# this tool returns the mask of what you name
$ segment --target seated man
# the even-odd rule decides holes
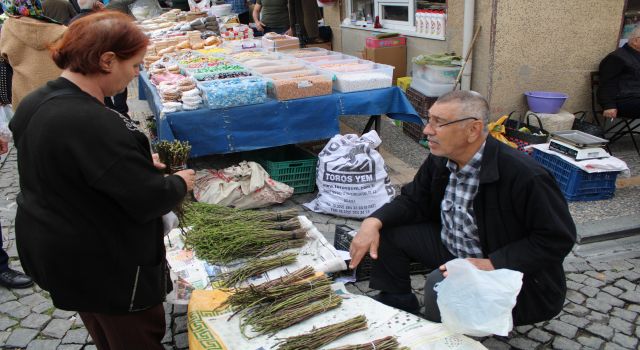
[[[603,116],[609,118],[623,117],[628,118],[636,118],[640,117],[640,25],[633,30],[629,38],[628,43],[609,54],[601,62],[599,68],[600,83],[597,94],[599,102],[603,109]]]
[[[429,111],[429,121],[424,130],[431,152],[412,182],[403,187],[400,195],[364,220],[350,247],[352,269],[357,266],[367,251],[374,260],[369,287],[382,291],[375,298],[382,303],[414,313],[419,312],[418,300],[411,291],[409,262],[417,261],[434,270],[427,278],[425,289],[425,317],[431,321],[440,322],[440,316],[432,286],[446,276],[444,263],[455,258],[466,258],[479,269],[490,270],[505,268],[524,272],[523,285],[513,312],[515,325],[530,324],[550,319],[561,311],[566,293],[566,283],[562,263],[575,242],[576,230],[566,202],[553,177],[529,156],[489,137],[487,127],[490,110],[485,99],[475,91],[453,91],[440,97]]]

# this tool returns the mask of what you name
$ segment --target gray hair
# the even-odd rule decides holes
[[[640,25],[637,25],[631,33],[629,37],[629,39],[631,39],[635,38],[640,37]]]
[[[96,0],[77,0],[79,8],[85,10],[91,10],[96,2],[98,1]]]
[[[437,99],[436,103],[459,103],[462,115],[458,118],[469,117],[474,117],[482,121],[484,127],[483,132],[488,132],[487,126],[488,126],[490,115],[490,111],[488,103],[484,97],[479,93],[474,91],[456,90],[447,93],[441,96]]]

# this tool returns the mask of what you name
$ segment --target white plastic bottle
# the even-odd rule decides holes
[[[443,10],[439,10],[434,13],[433,19],[435,23],[435,31],[433,34],[434,38],[440,39],[444,39],[445,26],[446,26],[445,18],[445,14]]]
[[[422,33],[424,28],[423,27],[424,21],[423,10],[417,10],[416,15],[416,32],[420,34]]]
[[[428,10],[427,13],[427,23],[428,27],[426,33],[428,37],[433,37],[436,28],[434,18],[434,14],[433,10]]]

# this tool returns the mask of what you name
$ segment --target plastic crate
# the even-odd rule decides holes
[[[615,183],[617,176],[619,172],[615,171],[611,172],[589,173],[565,161],[559,157],[534,148],[533,157],[554,176],[558,184],[566,199],[570,201],[587,201],[608,199],[613,197],[616,188]]]
[[[402,129],[404,134],[408,136],[415,141],[419,142],[426,137],[423,133],[424,126],[419,125],[414,123],[408,122],[406,122],[406,121],[402,123]]]
[[[309,152],[293,145],[289,145],[261,151],[254,155],[255,160],[267,171],[272,179],[286,184],[294,188],[294,194],[313,192],[315,188],[316,176],[316,169],[318,158]]]
[[[437,101],[437,97],[430,97],[423,94],[415,89],[409,87],[406,92],[406,95],[409,101],[418,113],[419,117],[426,119],[428,116],[428,111],[432,105]]]
[[[347,225],[336,225],[334,239],[334,247],[339,250],[349,251],[351,242],[356,233],[354,229]],[[373,262],[368,253],[367,253],[356,268],[355,273],[356,281],[368,280],[370,277],[372,265]],[[431,270],[427,268],[421,263],[412,262],[410,265],[410,274],[425,274]]]

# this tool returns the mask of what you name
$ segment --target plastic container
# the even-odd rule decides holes
[[[285,79],[298,78],[300,77],[317,75],[320,73],[314,69],[303,69],[299,70],[281,73],[261,74],[266,78],[276,80]]]
[[[527,100],[530,110],[536,113],[548,113],[553,114],[558,113],[564,103],[568,97],[568,95],[563,93],[558,92],[542,91],[528,91],[524,93],[527,98]]]
[[[266,74],[281,73],[290,72],[298,70],[302,70],[306,68],[307,67],[302,64],[296,64],[292,65],[279,65],[263,67],[254,68],[253,70],[258,73],[262,74]]]
[[[285,35],[270,35],[269,33],[262,36],[262,48],[271,51],[289,50],[296,49],[300,47],[299,39],[297,37],[293,37]]]
[[[298,58],[312,57],[317,56],[321,56],[330,54],[333,52],[322,48],[311,47],[309,48],[304,48],[289,50],[280,50],[279,52],[286,56],[290,56]]]
[[[312,64],[318,65],[330,63],[334,61],[349,60],[358,60],[358,57],[343,54],[334,52],[330,52],[329,54],[323,55],[318,56],[306,57],[301,58],[301,60]]]
[[[412,78],[422,79],[432,83],[445,84],[449,84],[454,83],[461,69],[461,66],[449,66],[427,65],[421,65],[414,63],[412,65]]]
[[[372,65],[372,68],[367,70],[351,72],[345,72],[321,71],[326,75],[334,79],[334,89],[340,92],[350,92],[368,90],[390,87],[393,81],[393,73],[394,67],[392,66],[377,63]]]
[[[324,75],[316,75],[314,76],[308,76],[297,78],[281,79],[272,81],[269,85],[270,92],[277,100],[287,100],[332,94],[332,80],[328,77]]]
[[[251,157],[257,157],[256,161],[261,164],[273,180],[282,182],[294,188],[294,194],[313,192],[315,188],[316,176],[316,168],[318,160],[316,156],[296,146],[291,145],[260,151]]]
[[[374,69],[375,63],[371,61],[355,59],[350,59],[348,60],[334,61],[334,62],[323,64],[318,66],[319,69],[334,72],[348,72],[364,71]]]
[[[534,148],[533,151],[533,157],[554,176],[562,192],[567,200],[572,201],[587,201],[608,199],[613,197],[616,188],[615,183],[617,176],[619,172],[615,171],[611,172],[589,173],[566,161],[555,155],[549,154]]]
[[[267,81],[258,77],[251,77],[249,78],[240,78],[210,81],[206,82],[198,82],[198,87],[203,93],[207,104],[210,109],[216,109],[263,103],[267,100]]]
[[[559,112],[554,114],[542,113],[537,113],[535,114],[540,120],[544,129],[548,132],[554,132],[572,129],[575,118],[574,114],[564,110],[560,110]],[[533,112],[528,110],[525,117]]]
[[[433,83],[425,80],[413,77],[410,87],[416,90],[426,96],[431,97],[438,97],[448,92],[453,90],[454,83],[446,84]]]
[[[212,5],[207,12],[208,16],[213,16],[220,17],[225,16],[230,14],[232,10],[232,5],[230,4],[223,4],[221,5]]]

